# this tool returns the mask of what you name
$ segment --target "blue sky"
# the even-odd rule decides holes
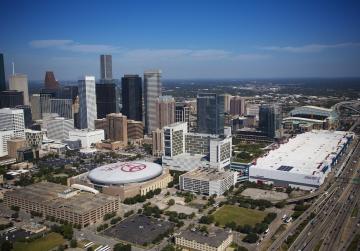
[[[46,70],[53,70],[58,80],[74,80],[85,74],[99,76],[99,55],[103,53],[113,54],[113,73],[117,79],[125,73],[134,73],[141,74],[145,69],[162,68],[164,78],[256,78],[279,77],[341,77],[360,76],[360,1],[253,1],[247,0],[230,1],[196,0],[130,1],[90,0],[86,1],[74,0],[34,0],[28,1],[0,0],[0,51],[4,53],[7,74],[11,73],[11,61],[15,62],[16,72],[27,73],[32,80],[43,79]]]

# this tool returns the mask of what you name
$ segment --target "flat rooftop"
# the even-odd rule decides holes
[[[201,180],[210,181],[218,180],[227,178],[229,175],[233,175],[231,171],[218,171],[218,170],[206,167],[207,168],[198,168],[190,171],[186,173],[181,175],[183,177],[188,178]]]
[[[256,164],[249,168],[258,168],[272,170],[286,171],[294,173],[299,173],[307,175],[312,175],[319,170],[318,168],[324,163],[331,160],[331,158],[336,156],[347,141],[347,132],[338,131],[315,130],[301,134],[300,134],[293,138],[290,138],[288,143],[281,144],[279,148],[271,151],[264,157],[257,159]]]
[[[107,203],[118,199],[114,197],[103,194],[94,194],[87,192],[80,191],[75,195],[69,198],[61,198],[58,194],[63,192],[69,189],[69,187],[54,183],[46,182],[42,182],[24,187],[8,192],[7,193],[13,197],[15,197],[46,205],[52,207],[56,209],[60,209],[69,211],[81,214],[89,211],[103,206]]]
[[[187,240],[194,241],[198,243],[205,244],[207,244],[212,247],[218,247],[229,237],[230,233],[222,229],[217,228],[215,229],[210,229],[208,234],[195,230],[191,230],[189,229],[182,232],[176,237],[181,238],[183,238]]]

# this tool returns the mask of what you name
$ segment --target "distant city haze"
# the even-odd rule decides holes
[[[58,81],[79,79],[85,75],[95,76],[97,81],[100,79],[99,55],[112,55],[112,72],[112,76],[102,77],[120,79],[125,74],[142,74],[147,69],[162,69],[162,78],[277,78],[300,77],[360,77],[360,1],[291,1],[287,2],[255,1],[108,1],[12,1],[6,0],[1,2],[0,15],[0,27],[2,34],[0,41],[0,53],[4,54],[7,82],[12,72],[12,62],[15,62],[15,72],[27,75],[29,80],[43,80],[46,71],[53,71]],[[110,58],[103,67],[111,64]],[[12,14],[16,9],[16,19]]]

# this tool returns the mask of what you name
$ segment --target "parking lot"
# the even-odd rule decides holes
[[[165,233],[169,230],[174,227],[174,224],[170,222],[141,215],[134,215],[124,220],[110,228],[105,230],[104,234],[111,237],[127,242],[137,245],[144,245],[152,243],[158,236]]]

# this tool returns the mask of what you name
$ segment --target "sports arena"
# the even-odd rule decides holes
[[[256,160],[256,163],[249,168],[249,180],[261,183],[266,183],[284,187],[290,186],[307,190],[318,188],[323,183],[326,176],[337,163],[350,143],[353,136],[351,133],[339,131],[317,130],[297,135],[296,137],[290,138],[288,142],[280,145],[277,149],[271,151],[264,156]]]
[[[143,161],[133,161],[129,162],[118,162],[101,166],[94,169],[89,172],[80,175],[72,178],[70,180],[71,185],[78,184],[85,185],[96,189],[106,194],[118,196],[122,199],[135,196],[139,194],[144,195],[150,191],[160,188],[167,188],[168,183],[172,181],[172,177],[169,173],[168,169],[164,169],[161,165],[155,163]]]

